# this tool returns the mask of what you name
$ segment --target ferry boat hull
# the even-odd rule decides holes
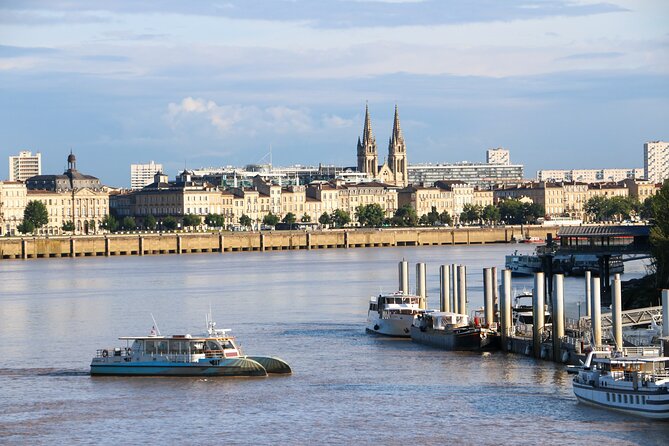
[[[446,350],[463,351],[478,351],[493,350],[498,348],[498,337],[485,329],[475,328],[459,332],[454,332],[429,328],[421,328],[414,326],[410,326],[411,340],[417,343],[431,346]]]
[[[653,419],[669,419],[669,394],[658,392],[646,392],[645,396],[637,392],[622,390],[615,390],[607,387],[599,388],[590,385],[573,382],[573,388],[574,394],[579,402],[592,406],[615,411]],[[638,399],[639,403],[636,403],[638,396],[643,396],[645,399]],[[617,401],[620,396],[620,402]]]
[[[246,358],[225,359],[216,364],[216,360],[205,360],[195,363],[172,363],[141,361],[120,363],[95,361],[96,357],[91,365],[90,374],[96,376],[104,375],[109,376],[267,376],[267,371],[261,364],[253,360]]]

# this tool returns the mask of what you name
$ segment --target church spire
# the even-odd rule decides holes
[[[392,147],[397,144],[402,145],[403,141],[402,131],[401,131],[399,115],[398,111],[398,107],[399,106],[395,105],[394,120],[393,128],[391,137],[390,146]]]
[[[358,171],[361,172],[367,173],[372,177],[376,177],[378,170],[378,159],[376,142],[373,134],[369,112],[368,104],[366,102],[365,111],[365,115],[362,139],[358,138],[357,150],[358,160]]]
[[[373,145],[375,142],[372,129],[370,116],[369,115],[368,105],[366,102],[363,136],[362,145]]]

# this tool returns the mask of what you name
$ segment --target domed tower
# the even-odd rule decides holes
[[[389,141],[388,165],[394,177],[394,184],[397,186],[404,187],[408,185],[408,176],[407,163],[406,146],[400,126],[400,123],[397,104],[395,107],[394,122],[392,134]]]
[[[367,173],[374,178],[378,175],[378,162],[377,145],[372,130],[370,117],[369,116],[368,105],[366,105],[365,114],[365,119],[363,131],[362,141],[358,137],[357,152],[357,158],[358,162],[357,171]]]
[[[76,159],[75,155],[71,151],[67,159],[68,166],[68,170],[76,171]]]

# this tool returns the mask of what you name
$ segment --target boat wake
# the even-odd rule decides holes
[[[27,377],[36,376],[89,376],[89,372],[84,369],[67,369],[45,368],[22,368],[18,369],[0,368],[0,376],[23,376]]]

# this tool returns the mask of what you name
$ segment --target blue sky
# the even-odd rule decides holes
[[[45,173],[61,173],[70,148],[76,153],[80,170],[100,177],[107,185],[128,186],[130,162],[162,161],[171,177],[182,167],[241,165],[260,161],[272,147],[274,165],[326,163],[355,166],[355,146],[362,129],[365,101],[369,106],[381,159],[387,151],[394,105],[398,104],[410,162],[484,161],[485,149],[500,146],[510,149],[513,162],[525,164],[527,177],[542,168],[643,167],[643,142],[669,139],[669,6],[665,0],[544,0],[320,0],[118,1],[4,0],[0,4],[0,158],[25,149],[42,152]]]

